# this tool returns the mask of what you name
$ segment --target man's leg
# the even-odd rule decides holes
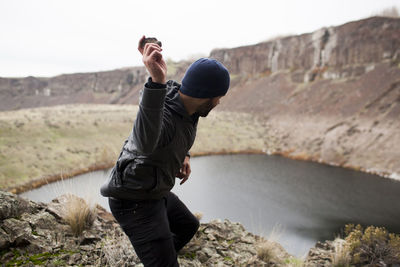
[[[168,221],[165,201],[164,199],[158,200],[135,201],[125,200],[117,200],[109,199],[110,210],[115,218],[118,222],[125,233],[129,238],[141,262],[146,266],[169,266],[174,267],[179,266],[177,260],[177,255],[174,244]]]
[[[167,239],[162,239],[151,241],[141,244],[137,244],[133,245],[137,255],[145,267],[149,266],[150,267],[179,267],[177,260],[177,254],[175,250],[172,237]]]
[[[167,214],[170,228],[173,235],[173,240],[175,248],[177,252],[185,246],[192,238],[197,231],[199,227],[199,223],[198,219],[194,216],[180,199],[174,194],[171,192],[166,196],[167,206]]]

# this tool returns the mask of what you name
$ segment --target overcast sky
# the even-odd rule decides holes
[[[326,26],[332,26],[367,17],[394,6],[400,10],[400,0],[282,0],[266,1],[204,0],[200,1],[180,0],[140,1],[124,0],[0,0],[0,77],[21,76],[51,76],[63,73],[84,72],[107,70],[124,67],[142,65],[140,54],[136,50],[138,40],[143,34],[156,37],[163,42],[164,57],[176,60],[185,59],[195,55],[208,55],[213,48],[229,48],[257,43],[278,35],[299,34],[313,31]]]

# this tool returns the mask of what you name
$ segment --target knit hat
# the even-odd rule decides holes
[[[230,82],[230,78],[229,73],[225,66],[216,60],[208,58],[201,58],[196,61],[190,65],[185,74],[183,78],[182,83],[180,90],[183,94],[193,97],[198,98],[211,98],[225,95],[229,87]]]

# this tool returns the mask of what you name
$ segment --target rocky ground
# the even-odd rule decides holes
[[[98,205],[93,207],[93,217],[81,234],[74,234],[66,219],[66,204],[72,199],[79,199],[74,196],[62,195],[48,204],[31,202],[9,192],[0,191],[0,262],[5,266],[142,266],[134,252],[128,239],[110,213]],[[288,254],[279,244],[247,232],[241,224],[228,221],[215,220],[208,223],[202,223],[199,230],[191,241],[179,254],[179,261],[182,266],[302,266],[303,262],[307,266],[325,266],[329,264],[332,247],[328,244],[318,244],[316,248],[311,250],[309,256],[305,262]]]

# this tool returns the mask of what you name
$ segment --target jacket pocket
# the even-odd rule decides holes
[[[105,197],[109,197],[113,195],[114,190],[121,186],[121,183],[120,178],[116,170],[116,169],[115,165],[112,169],[110,174],[106,180],[101,187],[100,190],[101,195]]]
[[[122,178],[124,186],[130,189],[135,190],[146,191],[150,191],[155,188],[157,184],[157,180],[156,167],[151,165],[144,164],[140,164],[135,161],[133,161],[127,165],[123,172]]]

